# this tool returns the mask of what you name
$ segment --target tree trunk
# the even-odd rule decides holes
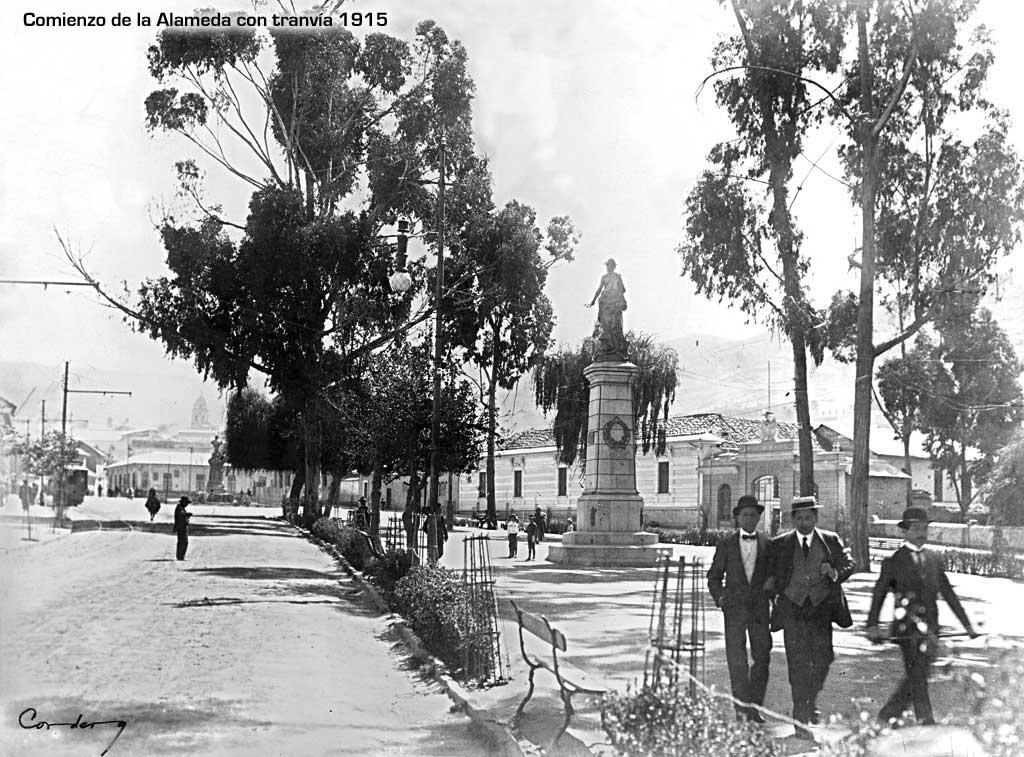
[[[487,513],[488,523],[496,527],[497,521],[496,510],[495,479],[495,456],[497,367],[499,356],[497,344],[499,334],[493,333],[495,345],[488,390],[486,479]]]
[[[383,474],[382,465],[378,459],[374,467],[371,475],[370,500],[370,516],[369,533],[375,538],[379,532],[381,489]]]
[[[872,84],[867,39],[867,13],[861,6],[857,12],[863,122],[860,126],[860,144],[862,151],[862,244],[861,277],[858,308],[856,354],[856,374],[854,392],[854,427],[853,456],[848,506],[852,557],[858,570],[870,572],[870,559],[868,543],[869,445],[874,354],[873,329],[874,267],[874,211],[877,177],[875,138],[872,133]]]
[[[961,483],[960,490],[960,498],[959,505],[961,512],[961,520],[966,522],[966,518],[972,499],[972,483],[968,463],[966,457],[966,444],[964,450],[959,462]]]
[[[306,478],[305,468],[301,466],[295,470],[289,493],[288,502],[288,512],[287,516],[290,520],[294,520],[294,516],[298,509],[300,495],[303,490]]]
[[[910,452],[910,433],[906,429],[902,435],[902,439],[904,451],[904,470],[909,477],[906,486],[906,507],[910,508],[913,504],[913,493],[912,462]]]
[[[306,480],[303,513],[303,525],[308,528],[320,515],[319,502],[321,446],[320,411],[319,397],[315,392],[306,401],[302,416],[304,435],[304,440]]]
[[[323,516],[329,518],[333,509],[339,506],[340,483],[341,477],[335,473],[331,473],[330,485],[327,504],[324,511]]]
[[[797,417],[799,457],[799,492],[802,497],[814,495],[814,469],[812,435],[809,412],[807,367],[806,331],[810,327],[803,308],[803,296],[800,286],[799,262],[789,209],[787,183],[792,173],[792,166],[779,136],[765,140],[771,155],[770,179],[773,195],[773,208],[769,220],[776,232],[779,254],[782,264],[784,290],[787,296],[783,305],[786,321],[786,331],[792,347],[794,371],[794,401]],[[775,125],[771,124],[764,130],[774,134]]]

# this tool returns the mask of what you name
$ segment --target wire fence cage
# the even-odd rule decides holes
[[[482,683],[506,683],[510,677],[510,665],[507,651],[503,646],[500,633],[492,568],[489,555],[487,534],[466,537],[463,543],[463,562],[462,579],[466,590],[462,616],[462,626],[465,632],[462,648],[463,671],[466,678]]]
[[[379,532],[384,551],[405,550],[415,555],[414,564],[419,564],[420,560],[426,553],[426,535],[422,529],[422,519],[418,513],[413,513],[410,518],[408,531],[402,515],[390,515],[386,521],[382,520]]]
[[[688,685],[690,696],[695,695],[698,684],[705,681],[706,621],[705,598],[705,568],[702,560],[683,556],[677,559],[667,558],[660,559],[653,595],[649,628],[649,647],[645,657],[644,686],[679,689],[681,683]]]

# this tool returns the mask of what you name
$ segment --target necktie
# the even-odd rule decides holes
[[[744,534],[742,536],[743,541],[744,540],[756,540],[757,538],[756,534],[750,534],[752,535]]]
[[[809,541],[807,537],[803,537],[802,542],[802,550],[804,558],[807,558],[809,555]]]

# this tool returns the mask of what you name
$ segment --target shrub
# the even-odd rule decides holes
[[[997,555],[989,552],[980,552],[954,548],[943,548],[940,552],[943,557],[948,571],[983,576],[1009,578],[1019,580],[1024,578],[1024,557],[1004,552]]]
[[[413,554],[403,549],[390,549],[380,558],[373,557],[367,562],[364,573],[382,592],[389,603],[393,600],[396,583],[407,575],[412,567],[413,559]]]
[[[702,529],[695,527],[683,529],[664,529],[649,523],[646,530],[658,534],[660,543],[687,544],[701,546],[716,546],[720,540],[733,531],[729,529]]]
[[[685,689],[644,687],[640,689],[606,695],[602,701],[601,712],[602,726],[619,753],[631,757],[703,757],[707,755],[728,755],[732,757],[771,757],[778,754],[778,748],[769,734],[754,724],[736,720],[732,707],[720,703],[707,693],[699,690],[692,696]]]
[[[339,519],[329,518],[320,518],[312,524],[310,530],[313,535],[336,546],[352,567],[358,570],[362,570],[372,555],[365,537],[356,530],[341,523]]]
[[[394,590],[394,607],[408,622],[410,627],[431,653],[441,659],[454,672],[464,671],[466,654],[476,659],[488,659],[492,641],[489,636],[472,634],[470,629],[486,627],[493,604],[493,596],[488,593],[471,595],[456,572],[436,566],[415,566],[407,575],[396,582]]]

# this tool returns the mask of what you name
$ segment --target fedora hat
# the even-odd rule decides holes
[[[191,500],[186,496],[182,496],[179,501],[179,505],[186,506],[190,504]]]
[[[742,509],[749,507],[756,508],[759,514],[764,512],[764,506],[760,504],[755,496],[750,494],[744,494],[738,499],[737,503],[732,512],[734,516],[738,516]]]
[[[913,506],[904,510],[902,517],[898,524],[899,528],[903,529],[907,529],[911,523],[918,522],[927,524],[930,523],[927,510],[919,506]]]
[[[791,514],[804,510],[816,510],[821,508],[814,496],[801,496],[793,499],[791,503]]]

